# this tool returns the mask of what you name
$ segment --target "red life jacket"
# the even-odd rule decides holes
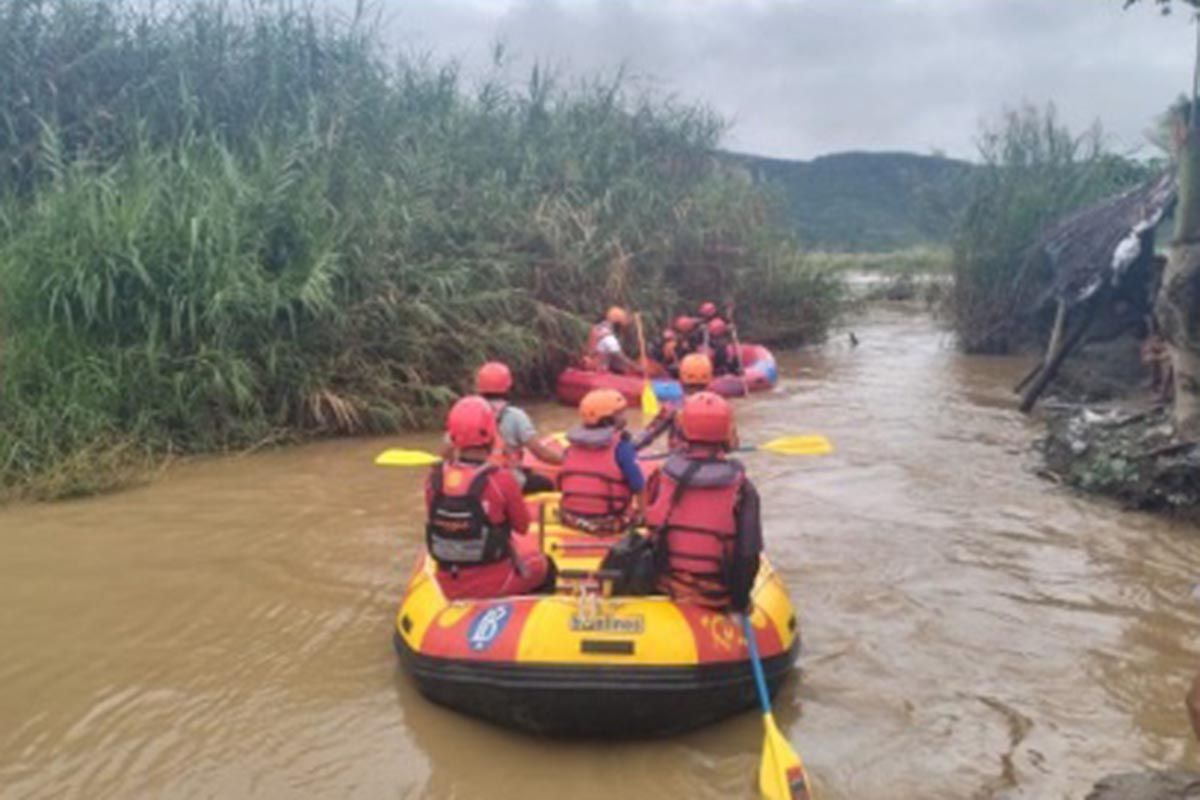
[[[606,321],[600,321],[590,329],[583,361],[585,368],[592,370],[608,370],[609,366],[610,356],[599,351],[599,342],[605,337],[614,333],[612,326]]]
[[[657,492],[646,513],[647,524],[657,538],[661,588],[676,599],[723,609],[730,603],[729,587],[734,545],[738,534],[735,510],[745,478],[740,462],[718,459],[704,460],[678,453],[669,457],[659,474]]]
[[[558,475],[558,487],[561,492],[560,513],[568,524],[577,524],[588,529],[618,530],[629,521],[633,495],[616,460],[616,448],[626,435],[612,427],[596,428],[575,427],[568,432],[567,437],[569,445]]]
[[[492,476],[499,469],[493,464],[475,464],[456,462],[435,466],[431,474],[432,495],[426,529],[427,550],[441,566],[476,566],[498,562],[509,557],[511,529],[502,507],[484,509],[483,494]]]

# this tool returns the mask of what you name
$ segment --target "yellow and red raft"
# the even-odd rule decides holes
[[[557,594],[509,596],[484,600],[450,601],[441,593],[430,558],[420,556],[397,613],[394,641],[399,656],[421,692],[436,703],[508,727],[545,735],[632,737],[666,735],[704,725],[758,705],[748,652],[738,616],[675,602],[665,596],[607,597],[607,582],[595,576],[601,561],[617,537],[596,537],[544,520],[529,534],[541,536],[544,551],[555,559],[560,571]],[[770,690],[774,693],[793,668],[800,644],[796,613],[778,575],[764,557],[754,586],[752,621]],[[555,518],[556,496],[545,495],[534,501],[542,520]]]

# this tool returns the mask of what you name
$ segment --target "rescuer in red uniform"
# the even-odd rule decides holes
[[[660,552],[659,589],[677,600],[723,610],[747,611],[750,605],[750,591],[758,571],[762,542],[759,495],[739,462],[727,456],[736,438],[732,409],[726,400],[711,392],[701,392],[686,399],[678,420],[686,445],[671,455],[650,486],[646,522]]]
[[[447,432],[454,450],[448,459],[432,468],[425,490],[428,517],[426,535],[428,551],[437,563],[437,580],[448,599],[492,597],[528,593],[553,584],[553,563],[541,552],[537,539],[528,533],[530,518],[519,486],[511,471],[500,467],[491,460],[497,432],[494,411],[486,399],[474,395],[457,401],[447,416]]]

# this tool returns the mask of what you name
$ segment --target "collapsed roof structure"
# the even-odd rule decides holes
[[[1168,171],[1155,179],[1069,215],[1049,228],[1034,246],[1025,270],[1033,264],[1048,264],[1053,277],[1028,312],[1035,315],[1053,305],[1055,310],[1054,324],[1043,359],[1015,389],[1022,394],[1021,411],[1029,412],[1052,381],[1065,359],[1085,343],[1099,317],[1110,316],[1109,336],[1115,336],[1142,322],[1150,314],[1161,275],[1161,262],[1155,255],[1155,234],[1161,223],[1171,215],[1178,197],[1175,171]]]

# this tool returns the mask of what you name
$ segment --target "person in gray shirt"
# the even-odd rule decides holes
[[[501,456],[505,466],[513,470],[515,477],[525,493],[555,490],[553,483],[544,477],[533,473],[522,467],[523,453],[527,449],[544,462],[557,465],[562,463],[563,455],[561,451],[543,441],[529,415],[522,409],[510,403],[513,380],[510,369],[502,362],[488,362],[479,369],[476,376],[476,391],[491,404],[496,415],[498,433],[502,448]]]

